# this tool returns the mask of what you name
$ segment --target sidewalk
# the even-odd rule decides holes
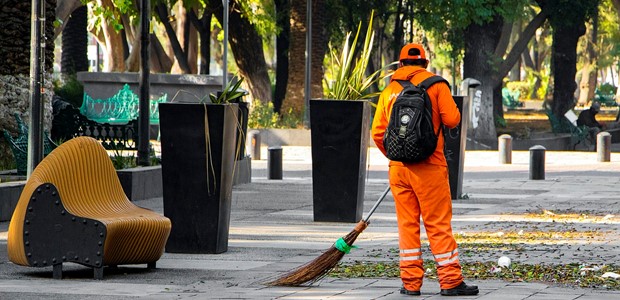
[[[355,224],[312,222],[312,188],[310,151],[308,147],[283,147],[283,180],[267,180],[267,159],[252,162],[252,183],[234,186],[228,252],[215,255],[202,255],[165,253],[157,265],[158,269],[149,271],[143,266],[120,266],[117,270],[105,269],[103,281],[92,281],[92,270],[78,265],[67,264],[63,269],[64,280],[51,280],[51,268],[31,268],[16,266],[8,262],[6,251],[7,222],[0,223],[0,299],[299,299],[407,299],[412,297],[399,295],[400,282],[398,278],[383,279],[369,278],[341,279],[328,277],[311,287],[267,287],[262,283],[315,258],[329,248],[334,241],[351,230]],[[507,249],[499,253],[459,247],[463,261],[496,261],[501,255],[508,255],[515,262],[534,264],[582,263],[591,265],[620,264],[620,195],[617,190],[620,183],[620,153],[612,153],[612,162],[598,164],[596,152],[546,152],[546,180],[528,180],[529,152],[513,151],[513,164],[500,165],[497,151],[467,151],[462,192],[469,198],[454,201],[453,231],[464,239],[474,234],[489,234],[543,231],[549,233],[569,231],[593,232],[591,239],[561,236],[524,243],[521,250]],[[467,278],[467,282],[480,286],[480,295],[464,299],[620,299],[620,291],[566,287],[535,282],[513,282]],[[390,194],[371,218],[371,224],[355,243],[359,247],[344,257],[343,262],[366,261],[395,261],[398,238],[393,200]],[[387,185],[387,161],[375,148],[371,148],[365,196],[365,210],[369,209]],[[439,286],[436,280],[426,278],[420,299],[446,299],[439,295]],[[162,198],[137,201],[136,204],[163,212]],[[544,211],[568,217],[558,221]],[[433,259],[427,247],[423,251],[424,259]],[[569,214],[582,215],[572,219]]]

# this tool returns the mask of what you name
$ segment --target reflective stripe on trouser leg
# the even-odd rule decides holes
[[[401,278],[404,287],[409,290],[420,290],[423,280],[424,273],[423,262],[421,257],[420,236],[420,211],[416,196],[412,189],[404,182],[400,178],[399,172],[406,171],[403,167],[390,167],[390,176],[391,190],[395,200],[395,204],[398,226],[399,235],[400,261],[399,260]]]
[[[454,251],[458,248],[452,233],[451,223],[452,215],[452,206],[447,167],[428,164],[416,164],[405,167],[409,176],[408,180],[411,184],[415,193],[424,225],[429,241],[431,250],[434,255],[440,255]],[[447,260],[442,259],[442,264],[437,264],[437,271],[441,288],[446,289],[452,288],[458,285],[463,281],[460,264],[458,258],[458,251],[456,251],[456,256],[451,255]]]
[[[431,248],[437,264],[437,272],[441,289],[449,289],[458,286],[463,280],[456,242],[453,236],[451,224],[452,216],[452,205],[447,168],[439,166],[431,166],[428,171],[427,177],[436,178],[436,182],[431,186],[423,190],[424,196],[419,194],[422,217]]]

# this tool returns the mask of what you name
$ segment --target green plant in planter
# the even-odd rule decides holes
[[[233,80],[229,81],[222,92],[218,92],[217,95],[210,93],[209,96],[210,101],[215,104],[228,103],[237,103],[241,102],[242,98],[246,93],[243,89],[240,88],[241,84],[244,81],[242,76],[237,82],[233,84]]]
[[[53,82],[54,86],[54,94],[60,97],[65,101],[78,108],[81,107],[84,95],[84,88],[82,83],[77,80],[77,76],[74,74],[69,74],[64,79],[57,80]]]
[[[380,76],[384,71],[396,63],[394,62],[389,64],[369,75],[366,74],[373,46],[374,36],[374,30],[372,30],[374,12],[373,10],[365,37],[363,46],[360,51],[359,56],[356,60],[356,47],[360,33],[361,27],[361,21],[358,27],[357,32],[351,45],[349,42],[352,32],[347,33],[340,53],[330,45],[330,60],[329,73],[333,78],[330,80],[325,79],[325,87],[328,100],[332,99],[355,100],[372,98],[380,93],[368,93],[369,88],[380,80],[391,75],[391,72],[384,76]]]

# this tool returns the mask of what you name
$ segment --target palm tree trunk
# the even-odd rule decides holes
[[[5,0],[0,7],[0,18],[3,22],[3,27],[0,31],[0,75],[0,130],[6,130],[14,134],[18,132],[13,114],[18,113],[23,117],[28,109],[29,105],[30,42],[31,14],[31,1],[17,0]],[[45,0],[46,18],[44,34],[47,38],[44,52],[45,58],[45,71],[50,74],[53,66],[54,44],[54,29],[53,22],[55,14],[56,0]],[[49,129],[51,125],[51,94],[52,86],[48,76],[46,75],[44,100],[44,128]],[[13,157],[6,143],[2,142],[0,146],[0,166],[6,166],[12,164]]]
[[[62,32],[62,46],[61,69],[62,73],[71,74],[82,71],[88,71],[89,66],[87,53],[88,43],[87,20],[87,6],[81,6],[74,11],[71,16]]]

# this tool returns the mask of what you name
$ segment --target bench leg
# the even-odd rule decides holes
[[[53,279],[62,279],[62,263],[58,264],[53,265]]]
[[[151,270],[152,269],[156,269],[156,262],[149,262],[147,265],[147,269]]]
[[[93,267],[94,273],[94,279],[97,280],[102,280],[103,278],[103,267],[95,267],[94,269]]]

